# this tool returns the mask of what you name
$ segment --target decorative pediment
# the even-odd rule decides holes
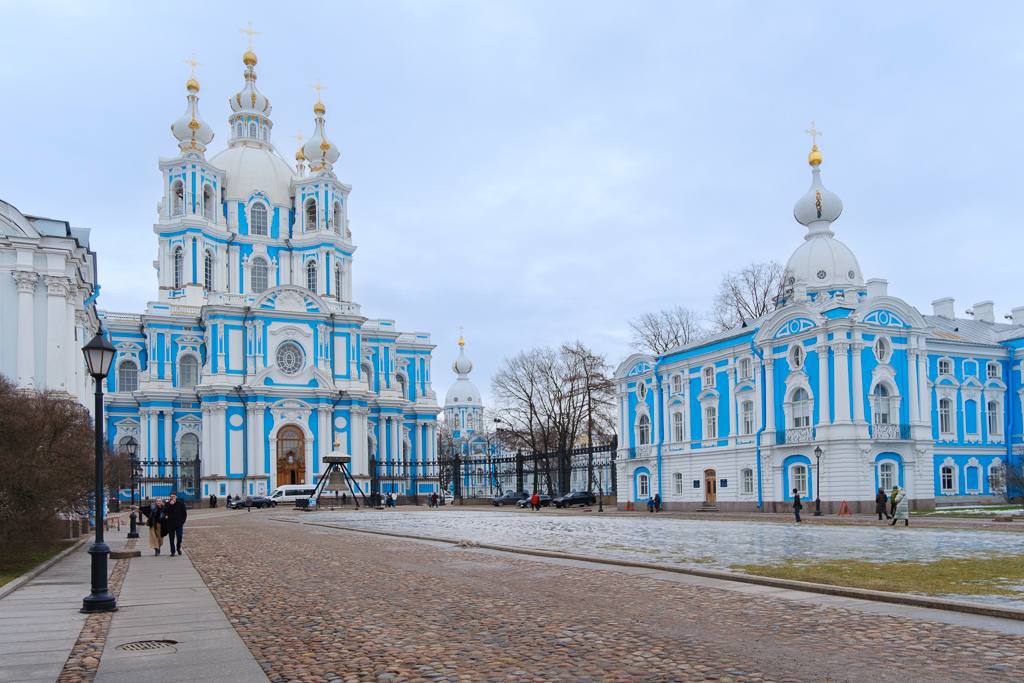
[[[816,326],[815,322],[809,318],[799,317],[792,319],[781,325],[772,337],[774,339],[780,339],[801,333]]]
[[[291,338],[296,337],[312,337],[312,330],[307,326],[289,324],[278,327],[272,327],[270,331],[272,337],[283,336]]]
[[[201,419],[194,415],[186,415],[176,419],[175,421],[179,427],[179,434],[183,432],[189,432],[197,434],[201,433],[202,423]]]
[[[326,306],[320,297],[306,289],[292,285],[286,285],[269,289],[256,303],[256,307],[262,310],[273,310],[282,312],[319,313],[326,310]]]
[[[641,361],[632,366],[629,370],[626,375],[627,377],[631,377],[646,373],[650,371],[651,367],[650,363],[645,361]]]
[[[888,309],[880,308],[871,311],[862,317],[863,322],[876,325],[883,327],[906,328],[910,327],[899,314]]]

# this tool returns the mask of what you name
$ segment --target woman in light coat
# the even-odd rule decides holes
[[[896,489],[894,496],[893,502],[895,506],[895,513],[891,525],[895,525],[899,520],[903,520],[905,526],[909,526],[909,501],[905,489]]]
[[[160,555],[164,533],[162,529],[161,521],[163,510],[163,500],[158,498],[148,506],[142,508],[141,512],[146,517],[149,530],[148,537],[148,541],[151,548],[154,549],[154,555]]]

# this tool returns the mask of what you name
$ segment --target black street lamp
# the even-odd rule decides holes
[[[113,611],[117,609],[116,600],[108,591],[107,568],[110,549],[104,540],[104,518],[103,477],[104,473],[103,396],[102,380],[108,375],[116,350],[104,336],[101,329],[82,349],[89,373],[94,378],[95,388],[95,539],[88,552],[91,556],[91,593],[83,599],[82,612]]]
[[[816,446],[814,453],[816,460],[816,483],[815,487],[816,491],[815,508],[814,516],[822,516],[820,494],[820,463],[823,452],[820,446]]]
[[[135,507],[135,499],[136,487],[138,479],[138,461],[136,460],[137,444],[135,438],[129,437],[125,443],[124,448],[129,457],[131,469],[131,481],[132,485],[131,498],[130,527],[127,538],[136,540],[139,536],[137,529],[137,517]]]

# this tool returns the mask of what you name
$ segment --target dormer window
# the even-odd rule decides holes
[[[317,208],[316,199],[310,198],[305,201],[304,207],[305,219],[305,230],[310,231],[316,229],[317,223]]]
[[[240,122],[235,124],[235,137],[242,137],[243,133],[243,127],[241,123]]]
[[[268,214],[266,205],[259,201],[255,201],[250,210],[250,230],[251,234],[256,235],[266,236],[268,231]]]

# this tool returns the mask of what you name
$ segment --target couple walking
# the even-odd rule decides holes
[[[164,536],[170,536],[170,544],[171,556],[180,555],[183,532],[183,527],[187,518],[187,509],[183,501],[177,498],[176,494],[172,493],[166,503],[159,497],[148,506],[141,509],[142,514],[146,517],[149,530],[148,536],[150,547],[154,549],[154,555],[160,555]]]
[[[899,520],[903,521],[905,526],[909,526],[909,500],[905,490],[901,490],[898,486],[894,486],[889,497],[882,488],[878,489],[875,500],[876,504],[876,512],[879,521],[883,520],[883,514],[887,520],[892,519],[890,525],[895,526]],[[890,505],[889,511],[885,510],[887,501]]]

